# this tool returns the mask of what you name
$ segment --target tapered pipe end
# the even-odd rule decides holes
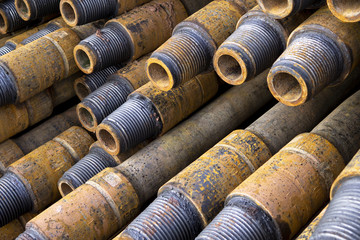
[[[81,76],[83,77],[77,78],[74,82],[74,89],[76,94],[80,100],[82,100],[92,92],[90,88],[85,82],[85,76]]]
[[[61,0],[60,5],[60,12],[63,19],[66,23],[67,24],[72,27],[79,25],[81,25],[79,19],[79,11],[78,13],[77,7],[73,2],[72,0]]]
[[[172,75],[171,70],[167,66],[164,62],[154,57],[151,57],[147,62],[146,67],[149,78],[157,88],[161,89],[163,91],[168,91],[172,89],[176,84]]]
[[[90,74],[94,72],[97,60],[97,57],[88,46],[83,45],[79,44],[80,45],[75,46],[74,51],[73,49],[74,53],[75,61],[80,70],[86,74]]]
[[[272,240],[281,239],[273,221],[269,215],[253,202],[244,198],[239,198],[229,202],[225,207],[203,231],[199,235],[195,240],[218,240],[223,239],[240,240],[245,239],[268,240]]]
[[[81,123],[84,128],[91,132],[95,132],[97,127],[100,122],[101,121],[98,121],[91,107],[87,106],[86,102],[82,102],[77,105],[76,109],[78,117]]]
[[[25,21],[29,21],[33,15],[31,10],[31,6],[28,0],[15,0],[15,6],[18,13],[21,18]]]
[[[300,9],[296,9],[296,6],[295,1],[297,0],[257,0],[258,3],[261,8],[264,12],[268,14],[272,17],[276,19],[282,19],[289,16],[294,15]]]
[[[0,66],[0,106],[8,104],[12,104],[16,103],[17,97],[17,92],[16,85],[14,82],[12,77],[8,71],[4,68]]]
[[[196,209],[187,201],[177,193],[167,192],[156,198],[154,202],[149,205],[120,235],[120,239],[138,239],[158,239],[164,240],[171,239],[175,240],[190,239],[194,239],[201,230],[203,228],[200,217],[196,215]]]
[[[360,1],[356,0],[338,1],[340,0],[327,0],[327,4],[333,15],[339,19],[344,22],[356,22],[360,21]]]

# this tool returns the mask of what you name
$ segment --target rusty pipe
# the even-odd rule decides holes
[[[50,15],[55,14],[59,12],[59,6],[60,0],[44,0],[46,1],[38,0],[15,0],[15,4],[16,10],[20,17],[25,21],[33,20],[41,18]]]
[[[360,2],[356,0],[345,0],[341,1],[335,0],[327,0],[327,4],[333,15],[337,17],[339,19],[344,22],[356,22],[360,21]]]
[[[232,88],[188,119],[160,138],[154,141],[116,168],[110,168],[106,169],[36,217],[28,223],[25,231],[20,239],[31,239],[31,236],[47,239],[61,239],[65,236],[72,239],[104,239],[110,237],[127,224],[139,211],[142,204],[155,194],[158,188],[191,162],[229,133],[243,121],[271,99],[270,95],[266,87],[266,72],[255,80],[240,86]],[[54,223],[48,228],[48,220]],[[56,211],[60,206],[64,211]],[[98,211],[91,211],[94,206]],[[67,222],[68,216],[71,216],[71,220]]]
[[[194,239],[209,223],[218,213],[222,208],[227,195],[294,137],[300,133],[311,130],[319,122],[346,97],[346,92],[357,79],[357,75],[337,89],[328,89],[306,104],[298,107],[291,107],[278,103],[244,130],[235,130],[160,188],[157,199],[131,223],[127,227],[119,237],[123,237],[127,239]],[[166,221],[171,218],[172,222]],[[186,237],[181,234],[186,233]]]
[[[239,239],[243,237],[247,239],[291,239],[328,200],[331,184],[360,146],[360,91],[358,91],[341,104],[309,133],[300,134],[292,140],[253,174],[244,181],[226,197],[225,207],[200,235],[196,239],[219,239],[223,236],[233,239]]]
[[[122,67],[118,65],[116,66],[111,66],[107,68],[102,70],[88,75],[84,75],[81,77],[75,80],[74,85],[74,87],[76,94],[80,100],[82,100],[91,93],[93,92],[104,84],[109,76],[114,73]]]
[[[323,239],[342,239],[346,240],[355,239],[359,239],[360,233],[360,228],[358,224],[360,220],[360,216],[359,212],[360,206],[360,194],[359,190],[360,182],[359,174],[360,160],[360,150],[357,153],[338,177],[335,181],[332,186],[330,195],[331,199],[329,206],[323,217],[321,219],[310,239],[312,240]]]
[[[175,26],[180,22],[187,17],[187,13],[180,0],[155,0],[146,4],[116,18],[112,19],[105,24],[105,27],[89,37],[83,40],[75,47],[74,52],[76,62],[81,71],[87,74],[101,70],[112,65],[127,62],[134,60],[154,50],[169,38]]]
[[[213,60],[214,69],[221,78],[223,80],[229,84],[234,85],[239,85],[246,81],[251,79],[271,66],[275,60],[279,57],[286,47],[286,42],[291,32],[310,15],[313,11],[303,11],[291,17],[281,20],[276,20],[271,17],[260,10],[259,6],[257,6],[241,17],[238,22],[236,29],[220,46],[215,53]]]
[[[302,24],[292,32],[288,40],[288,47],[272,66],[268,78],[268,82],[269,88],[275,98],[281,102],[290,106],[294,106],[302,104],[312,98],[328,85],[334,85],[344,80],[359,62],[360,50],[360,46],[357,44],[360,39],[360,25],[356,23],[344,23],[333,16],[327,7],[323,7],[316,12],[311,16]]]
[[[113,155],[125,152],[134,147],[145,140],[156,137],[165,133],[211,99],[218,92],[218,82],[217,75],[213,72],[200,74],[192,80],[178,88],[170,90],[165,92],[158,89],[150,82],[144,85],[129,95],[127,101],[103,120],[100,125],[96,128],[96,135],[104,150]]]
[[[140,87],[149,82],[145,71],[144,70],[146,62],[150,55],[146,55],[139,59],[130,63],[126,66],[115,73],[109,76],[106,83],[98,89],[82,100],[82,102],[78,104],[77,111],[80,121],[85,129],[89,131],[94,132],[103,119],[113,112],[125,102],[129,94]]]
[[[164,91],[167,91],[180,85],[206,70],[212,69],[211,60],[217,48],[235,29],[235,25],[239,18],[249,10],[256,5],[255,0],[235,1],[213,1],[177,25],[174,30],[172,36],[153,53],[148,61],[146,69],[149,79],[153,82],[155,86]]]
[[[90,135],[83,129],[79,127],[72,127],[20,159],[9,166],[5,174],[0,180],[0,193],[2,201],[0,203],[0,226],[3,226],[14,219],[29,211],[38,212],[42,210],[60,198],[60,194],[57,189],[57,182],[64,172],[72,166],[75,162],[79,160],[87,153],[89,148],[93,141]]]
[[[14,31],[26,26],[28,23],[21,19],[21,18],[17,12],[15,6],[14,0],[8,0],[0,2],[0,33],[3,34]]]

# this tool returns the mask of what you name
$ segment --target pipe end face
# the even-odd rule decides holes
[[[327,0],[327,3],[330,10],[335,17],[344,22],[356,22],[360,21],[360,1],[356,0],[338,1],[340,0]]]
[[[149,58],[147,62],[146,67],[147,75],[151,82],[159,89],[163,91],[168,91],[175,87],[174,81],[171,72],[167,66],[161,61],[155,58]]]
[[[105,151],[112,155],[118,155],[120,152],[120,143],[116,136],[113,132],[110,126],[104,124],[100,124],[96,129],[96,134],[97,138]]]
[[[60,5],[60,12],[63,19],[69,26],[73,27],[78,25],[78,13],[75,6],[71,0],[61,0]]]
[[[25,21],[29,21],[32,17],[31,7],[28,1],[26,0],[15,0],[15,6],[16,10],[21,18]]]
[[[98,125],[97,119],[96,117],[92,111],[93,110],[84,104],[82,102],[78,104],[76,109],[79,120],[84,128],[89,131],[94,133]]]
[[[290,16],[294,14],[294,0],[258,0],[257,2],[263,11],[268,14],[272,17],[276,19],[282,19],[286,17]]]

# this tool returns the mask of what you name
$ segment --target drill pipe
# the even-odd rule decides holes
[[[300,134],[292,140],[253,174],[244,181],[233,191],[227,196],[224,208],[196,239],[223,239],[223,237],[234,240],[239,239],[291,239],[328,200],[331,184],[360,146],[360,90],[346,100],[329,115],[309,133]]]
[[[37,19],[54,14],[58,13],[59,11],[59,6],[60,0],[44,0],[46,1],[40,0],[15,0],[15,4],[16,10],[19,16],[25,21],[33,20]]]
[[[311,221],[311,222],[303,231],[295,240],[309,240],[313,233],[314,233],[315,229],[319,223],[319,222],[325,213],[326,209],[327,209],[328,205]]]
[[[337,17],[339,19],[344,22],[356,22],[360,21],[360,2],[357,0],[345,0],[341,1],[337,0],[327,0],[327,4],[333,15]]]
[[[158,188],[230,132],[272,98],[266,88],[266,71],[255,80],[245,84],[231,89],[175,128],[160,138],[154,141],[116,168],[107,168],[74,191],[36,217],[27,224],[26,230],[18,239],[33,239],[30,237],[39,237],[43,239],[61,239],[65,236],[71,239],[105,239],[110,237],[124,226],[139,213],[142,204],[155,194]],[[57,211],[59,207],[63,209],[61,212]],[[98,211],[92,211],[94,206]]]

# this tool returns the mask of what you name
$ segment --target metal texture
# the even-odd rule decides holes
[[[309,240],[310,238],[313,234],[315,230],[315,229],[319,223],[324,214],[327,209],[328,205],[310,222],[310,223],[300,234],[295,240]]]
[[[0,2],[0,32],[1,34],[5,34],[11,32],[12,32],[26,26],[28,23],[21,19],[21,18],[17,12],[15,6],[14,0],[7,0]]]
[[[25,21],[33,20],[41,18],[50,15],[55,14],[59,12],[59,6],[60,0],[15,0],[15,4],[16,10],[20,17]]]
[[[342,1],[334,0],[327,0],[327,4],[333,15],[337,17],[339,19],[344,22],[356,22],[360,21],[360,2],[356,0],[346,0]]]

